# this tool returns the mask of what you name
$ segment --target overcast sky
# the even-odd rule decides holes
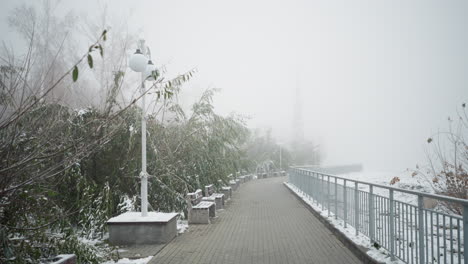
[[[127,19],[130,30],[140,32],[152,49],[155,62],[167,63],[170,73],[175,74],[196,67],[198,71],[195,79],[184,87],[183,102],[191,102],[203,89],[214,87],[223,89],[215,98],[215,106],[220,113],[227,114],[234,112],[250,116],[249,126],[253,128],[271,128],[274,136],[286,144],[291,140],[296,87],[301,89],[305,136],[320,145],[326,156],[325,163],[332,164],[362,162],[368,170],[400,171],[425,162],[424,149],[426,139],[439,129],[444,130],[447,126],[447,116],[454,116],[456,110],[468,97],[467,83],[468,79],[468,1],[432,1],[428,0],[396,1],[370,1],[251,0],[223,1],[219,0],[155,1],[114,1],[108,1],[110,13],[118,19]],[[78,14],[93,17],[106,1],[87,0],[73,1],[61,1],[60,10],[73,10]],[[9,34],[6,18],[11,9],[22,1],[2,0],[0,31],[7,42],[15,42],[14,35]]]

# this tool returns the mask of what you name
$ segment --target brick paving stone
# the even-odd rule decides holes
[[[121,247],[117,250],[112,253],[118,258],[125,258],[134,259],[143,258],[156,255],[165,245],[164,244],[161,244],[157,245],[143,245],[127,246]]]
[[[239,263],[277,263],[281,264],[306,263],[361,263],[350,250],[346,247],[306,208],[290,193],[282,183],[287,177],[277,177],[248,182],[241,185],[238,191],[234,192],[231,200],[224,210],[220,211],[216,219],[209,225],[190,225],[188,231],[176,238],[159,252],[150,262],[150,264],[163,263],[175,264],[198,263],[214,263],[218,264]]]

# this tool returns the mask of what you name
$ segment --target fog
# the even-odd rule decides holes
[[[234,112],[248,116],[248,125],[252,128],[270,129],[277,140],[286,144],[292,140],[295,107],[300,103],[305,137],[320,145],[325,164],[363,163],[365,169],[399,171],[426,162],[424,148],[427,138],[438,131],[446,129],[448,116],[455,116],[457,108],[468,98],[468,73],[467,1],[304,1],[295,0],[285,1],[248,0],[226,1],[100,1],[82,0],[78,1],[61,1],[57,13],[72,10],[81,16],[91,18],[106,6],[113,19],[127,19],[129,30],[145,38],[152,51],[153,61],[167,66],[168,74],[175,74],[196,68],[196,77],[183,87],[181,101],[188,105],[206,88],[221,88],[215,99],[216,110],[223,114]],[[22,1],[2,0],[0,31],[6,43],[18,43],[18,37],[8,29],[6,17]]]

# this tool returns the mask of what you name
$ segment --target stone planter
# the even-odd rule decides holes
[[[177,226],[176,219],[177,213],[170,213],[148,212],[148,216],[142,217],[140,212],[127,212],[116,217],[110,219],[107,223],[109,230],[109,242],[113,245],[131,245],[156,244],[169,243],[177,234]]]

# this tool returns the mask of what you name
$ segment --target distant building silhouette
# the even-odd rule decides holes
[[[300,82],[298,81],[296,85],[295,94],[294,112],[292,128],[292,155],[293,161],[295,165],[320,165],[320,157],[318,149],[318,146],[314,146],[313,142],[306,139],[304,135],[303,113],[302,102],[303,99]]]

